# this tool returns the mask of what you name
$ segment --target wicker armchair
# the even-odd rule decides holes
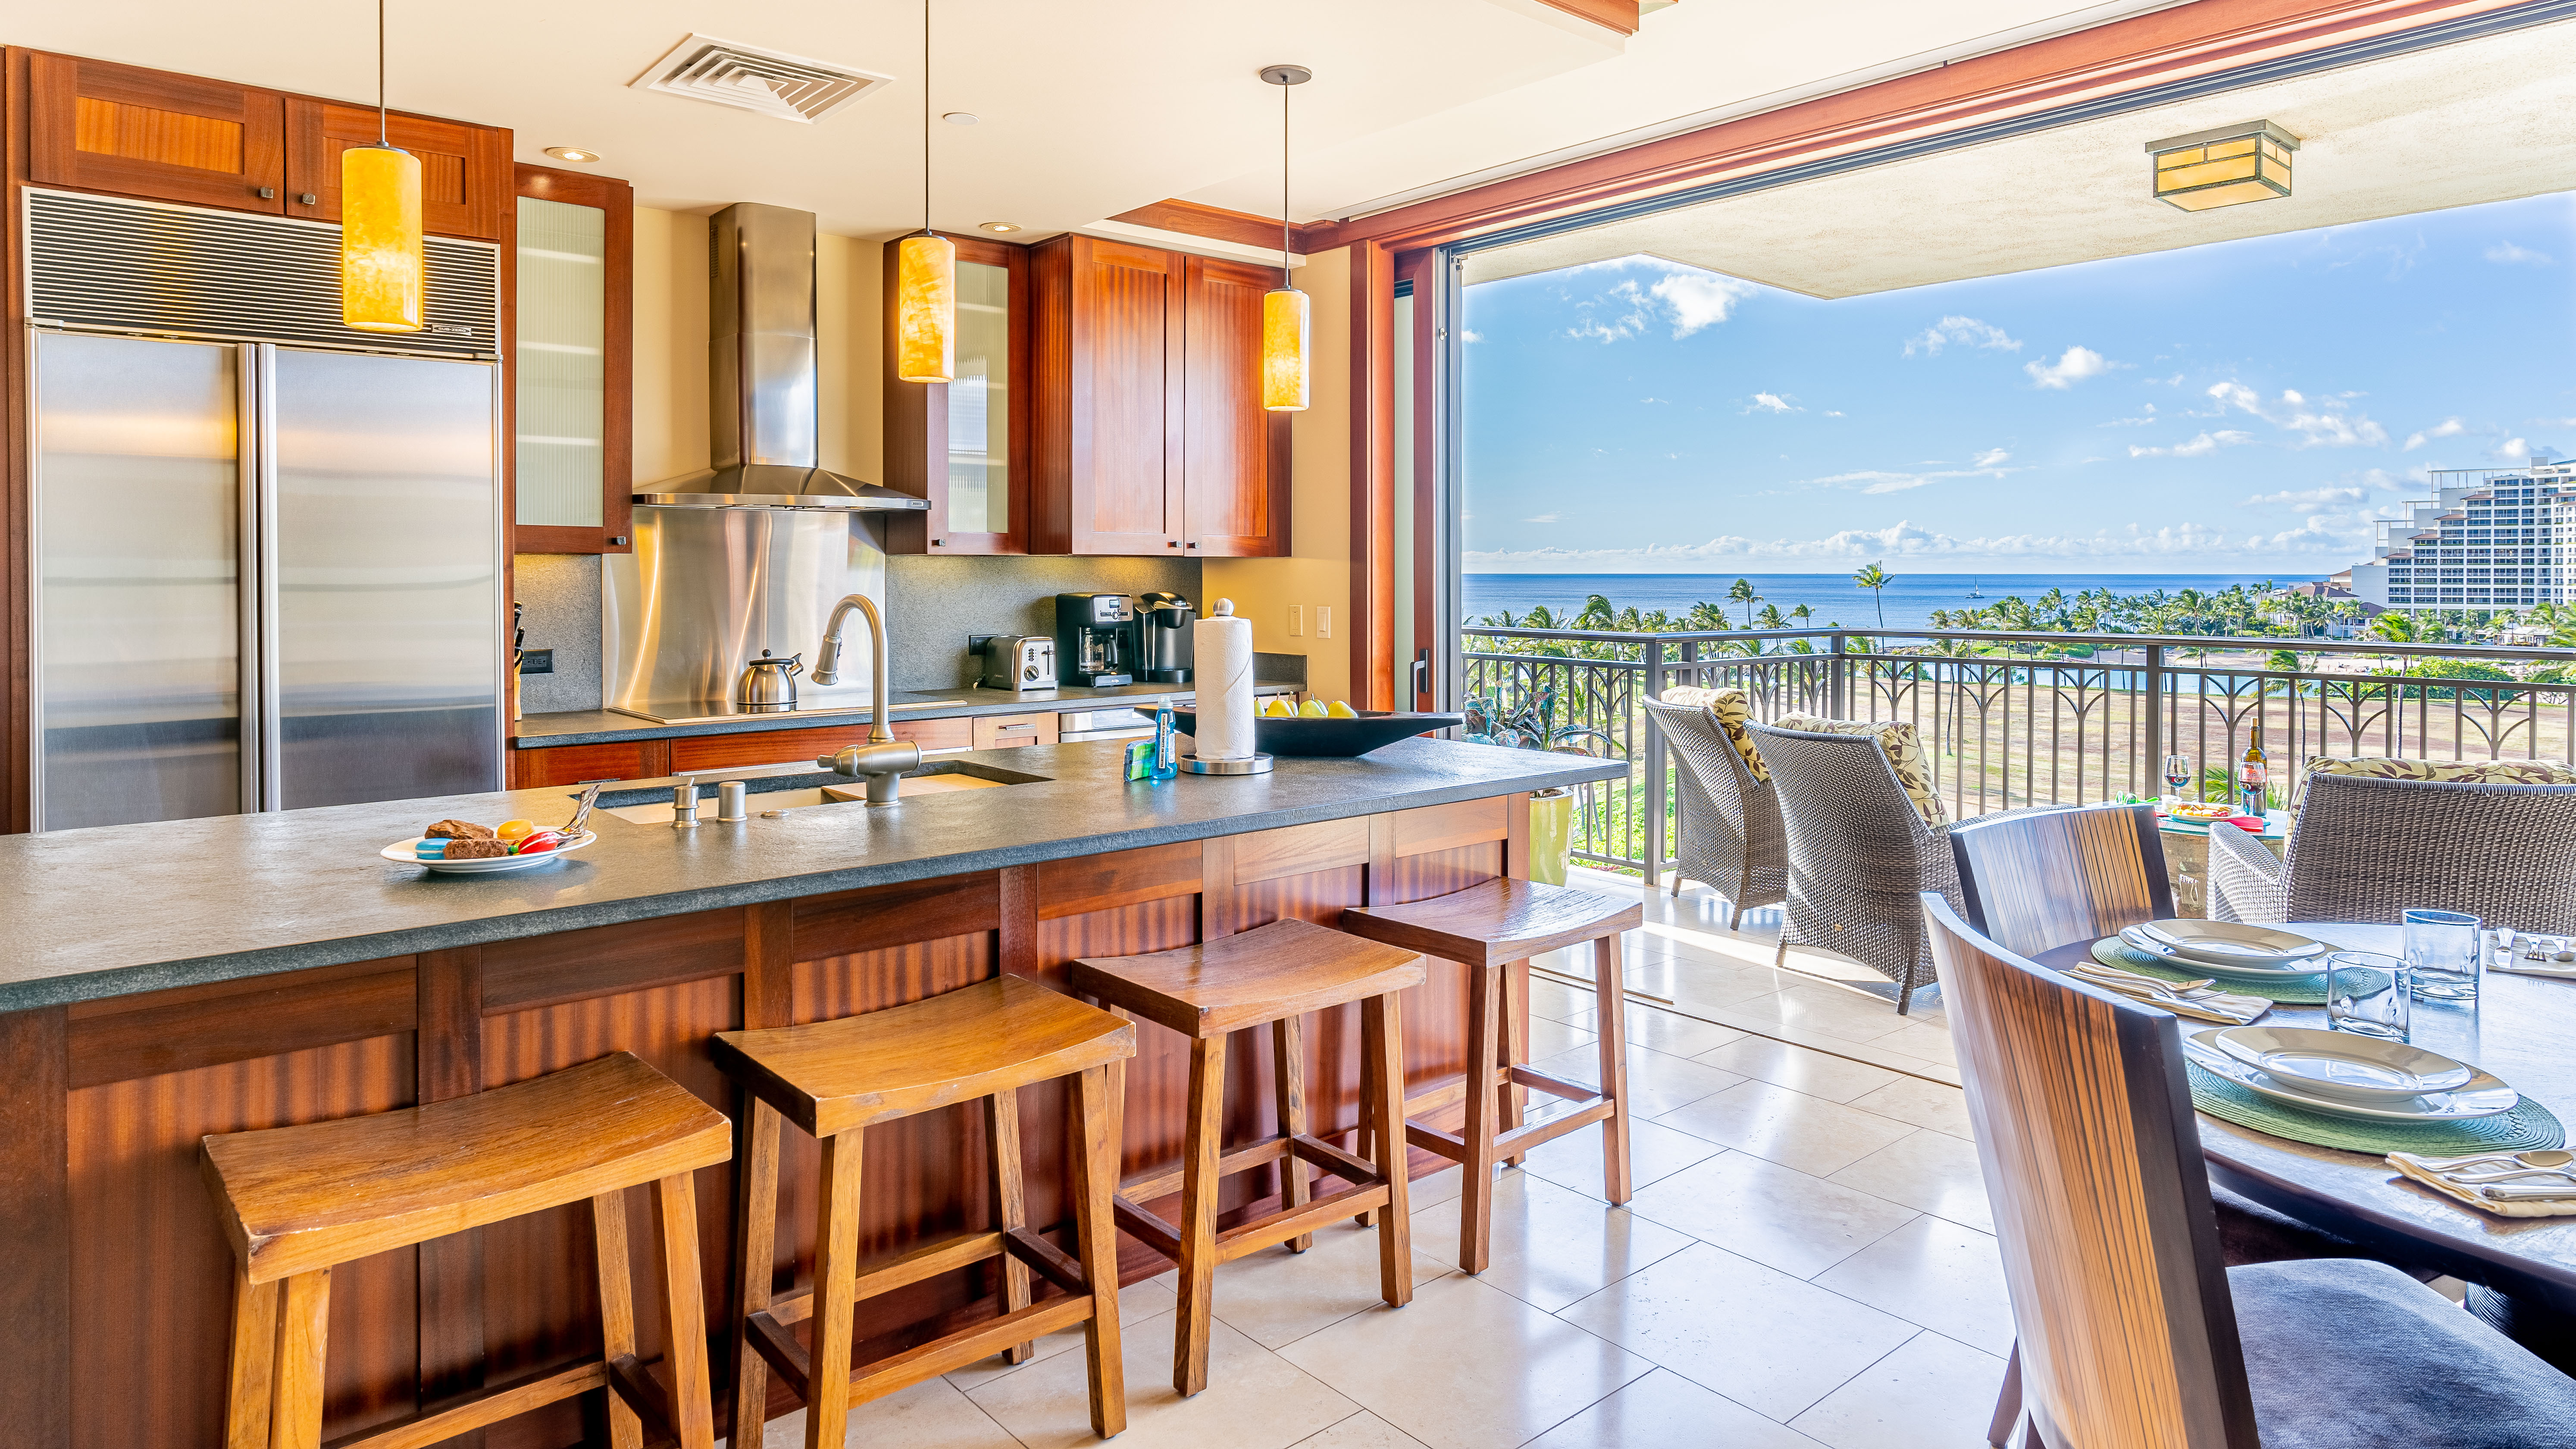
[[[1676,846],[1679,863],[1671,888],[1677,896],[1685,878],[1706,884],[1730,901],[1729,930],[1737,928],[1746,909],[1784,903],[1787,898],[1788,854],[1780,806],[1771,782],[1756,779],[1708,706],[1642,701],[1673,750],[1678,764],[1680,809]]]
[[[1964,910],[1947,825],[1928,825],[1900,785],[1881,745],[1869,737],[1787,730],[1756,724],[1748,726],[1772,775],[1784,824],[1788,858],[1786,907],[1777,960],[1784,960],[1790,944],[1810,945],[1852,957],[1897,983],[1899,1014],[1909,1012],[1914,991],[1935,978],[1918,895],[1936,890],[1957,910]]]
[[[2282,870],[2287,919],[2394,922],[2409,908],[2430,907],[2473,913],[2500,926],[2554,934],[2576,933],[2576,785],[2504,785],[2318,773],[2309,776]]]
[[[2280,923],[2289,920],[2283,861],[2240,828],[2214,824],[2208,832],[2207,894],[2208,912],[2211,919],[2244,923]]]

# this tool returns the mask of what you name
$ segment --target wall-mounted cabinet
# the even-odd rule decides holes
[[[1259,408],[1257,389],[1260,299],[1271,283],[1262,269],[1079,235],[1055,238],[1032,249],[1032,336],[1036,379],[1032,551],[1091,555],[1277,556],[1288,553],[1289,420]]]
[[[510,251],[515,272],[509,349],[514,553],[627,552],[631,516],[632,292],[632,189],[622,180],[523,164],[516,168]]]
[[[386,116],[383,131],[390,144],[412,153],[421,162],[423,226],[430,233],[496,241],[504,239],[512,170],[510,132],[397,113]],[[285,101],[287,178],[286,215],[336,223],[340,220],[341,153],[353,145],[373,145],[380,135],[376,110],[291,96]]]
[[[893,332],[898,260],[894,243],[884,247],[886,486],[930,500],[928,512],[888,515],[888,549],[899,554],[1023,554],[1029,552],[1031,419],[1030,273],[1027,247],[958,238],[955,380],[945,384],[900,382],[895,376]]]

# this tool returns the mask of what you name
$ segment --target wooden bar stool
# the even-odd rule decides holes
[[[1076,1323],[1086,1324],[1092,1426],[1105,1439],[1125,1423],[1117,1298],[1119,1274],[1108,1200],[1117,1174],[1120,1102],[1109,1086],[1113,1065],[1134,1054],[1134,1026],[1034,982],[1006,975],[910,1004],[833,1021],[716,1035],[715,1060],[756,1096],[744,1167],[743,1318],[737,1325],[734,1444],[758,1445],[767,1416],[768,1374],[773,1369],[805,1403],[808,1449],[841,1449],[849,1409],[998,1352],[1021,1362],[1034,1339]],[[868,1126],[983,1098],[997,1221],[992,1228],[928,1243],[861,1273],[857,1253],[863,1137]],[[1002,1315],[851,1370],[857,1303],[917,1281],[998,1256],[1004,1260]],[[1026,1227],[1016,1091],[1024,1085],[1078,1075],[1075,1141],[1070,1156],[1080,1261]],[[782,1115],[822,1143],[814,1290],[773,1296],[780,1121]],[[1031,1270],[1067,1295],[1032,1305]],[[811,1354],[789,1326],[813,1318]]]
[[[330,1271],[337,1264],[586,1199],[594,1217],[604,1354],[485,1389],[470,1399],[335,1443],[334,1449],[396,1449],[433,1444],[591,1389],[608,1388],[612,1442],[621,1449],[676,1439],[683,1449],[713,1449],[713,1428],[691,1172],[731,1156],[731,1123],[721,1114],[631,1054],[620,1052],[549,1075],[432,1105],[349,1119],[203,1138],[203,1163],[239,1260],[227,1408],[226,1449],[315,1449],[320,1443]],[[624,1189],[652,1185],[671,1390],[664,1394],[636,1358]]]
[[[1401,1120],[1404,1081],[1399,993],[1426,979],[1420,956],[1368,942],[1300,920],[1288,919],[1206,943],[1158,953],[1072,962],[1071,988],[1190,1037],[1191,1062],[1183,1165],[1177,1170],[1124,1184],[1112,1206],[1118,1226],[1179,1264],[1179,1322],[1172,1383],[1186,1397],[1206,1387],[1214,1271],[1218,1264],[1282,1242],[1301,1252],[1317,1227],[1360,1210],[1385,1209],[1379,1240],[1382,1297],[1389,1305],[1403,1306],[1413,1297],[1405,1154],[1393,1127]],[[1297,1017],[1353,1001],[1362,1003],[1363,1121],[1376,1128],[1377,1156],[1365,1161],[1308,1133]],[[1234,1031],[1272,1025],[1281,1133],[1227,1152],[1221,1149],[1226,1041]],[[1216,1224],[1220,1179],[1272,1162],[1282,1162],[1283,1208],[1219,1233]],[[1141,1207],[1178,1188],[1184,1221],[1176,1227]],[[1309,1201],[1308,1165],[1350,1185]]]
[[[1464,1166],[1459,1262],[1464,1272],[1479,1273],[1489,1265],[1494,1164],[1519,1161],[1532,1147],[1595,1123],[1602,1124],[1607,1198],[1621,1204],[1631,1196],[1621,934],[1643,922],[1638,901],[1517,879],[1497,879],[1440,897],[1404,905],[1347,908],[1340,919],[1343,932],[1464,964],[1470,971],[1469,1014],[1470,1070],[1462,1082],[1406,1100],[1407,1118],[1466,1099],[1464,1131],[1456,1136],[1408,1119],[1405,1131],[1410,1142]],[[1585,941],[1593,942],[1601,1085],[1598,1091],[1535,1071],[1523,1064],[1525,1024],[1516,1030],[1504,980],[1504,966]],[[1573,1111],[1542,1123],[1523,1126],[1517,1086],[1577,1102]]]

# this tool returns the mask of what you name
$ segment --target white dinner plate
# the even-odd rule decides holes
[[[2458,1090],[2475,1078],[2475,1070],[2464,1063],[2409,1044],[2346,1032],[2282,1026],[2248,1026],[2221,1030],[2213,1040],[2220,1049],[2274,1078],[2311,1092],[2359,1102],[2400,1102],[2429,1093]]]
[[[2272,965],[2321,956],[2329,949],[2315,940],[2266,926],[2210,920],[2180,918],[2146,922],[2135,928],[2188,958],[2223,964]]]
[[[2131,926],[2121,932],[2119,938],[2124,944],[2169,966],[2196,974],[2254,980],[2280,980],[2316,977],[2327,969],[2323,957],[2278,959],[2269,962],[2215,961],[2191,956],[2145,933],[2141,927]]]
[[[579,837],[565,841],[553,850],[525,856],[516,855],[451,861],[418,858],[414,851],[424,837],[415,837],[389,845],[379,852],[382,858],[396,863],[421,866],[433,872],[447,874],[503,873],[543,867],[595,841],[596,833],[585,830]]]
[[[2216,1029],[2189,1034],[2182,1043],[2188,1060],[2261,1096],[2320,1113],[2363,1120],[2428,1122],[2469,1120],[2497,1115],[2512,1109],[2521,1101],[2518,1091],[2482,1070],[2460,1089],[2412,1098],[2393,1104],[2364,1103],[2307,1092],[2234,1057],[2211,1041],[2218,1033]]]

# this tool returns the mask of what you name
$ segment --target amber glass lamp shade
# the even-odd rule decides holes
[[[422,169],[418,158],[401,149],[382,145],[351,146],[343,152],[341,201],[343,320],[349,328],[373,332],[415,332],[423,329],[426,285],[423,238]]]
[[[929,232],[904,238],[899,242],[896,334],[899,379],[908,382],[952,382],[955,370],[956,306],[956,250],[953,241]]]
[[[1263,408],[1270,411],[1303,411],[1309,406],[1310,386],[1309,304],[1305,293],[1285,286],[1264,295],[1261,362],[1261,392]]]
[[[2197,211],[2291,196],[2292,154],[2298,147],[2297,139],[2267,121],[2151,142],[2154,197],[2182,210]]]

